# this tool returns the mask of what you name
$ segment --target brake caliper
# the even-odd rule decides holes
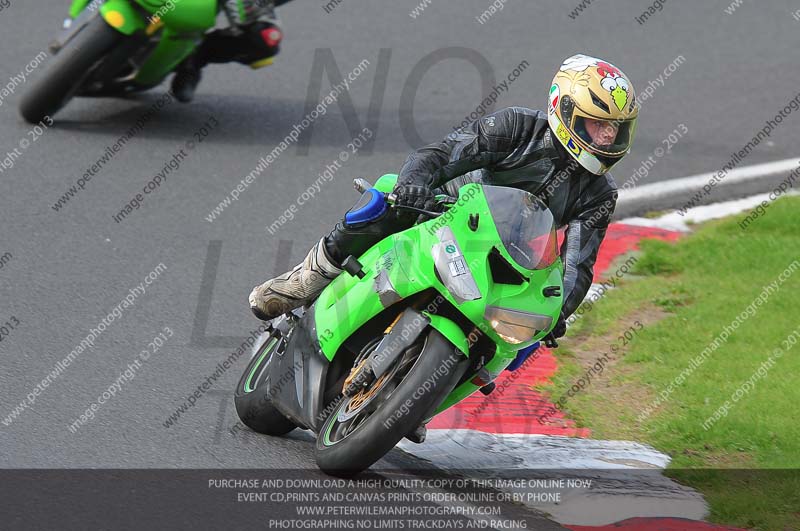
[[[356,366],[352,368],[350,373],[344,383],[342,392],[344,396],[350,397],[369,386],[375,378],[374,374],[369,363],[368,364],[369,358],[365,358]]]

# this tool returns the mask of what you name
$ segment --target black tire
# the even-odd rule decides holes
[[[263,340],[238,382],[234,395],[235,408],[241,421],[255,432],[275,436],[282,436],[294,430],[297,426],[274,407],[268,395],[268,386],[266,382],[268,374],[267,367],[272,358],[272,354],[282,346],[283,339],[279,332],[274,331],[263,336]]]
[[[124,36],[106,23],[100,15],[93,18],[64,48],[59,51],[36,79],[32,86],[23,96],[19,107],[22,117],[30,123],[38,123],[46,117],[51,117],[69,101],[91,73],[92,67],[108,53]]]
[[[320,469],[328,474],[340,477],[351,477],[367,468],[386,454],[405,436],[421,424],[450,393],[468,366],[467,359],[459,352],[438,331],[431,329],[425,338],[421,351],[408,372],[393,378],[402,378],[395,388],[377,391],[387,393],[375,410],[341,439],[334,440],[343,426],[336,418],[349,404],[349,399],[342,400],[326,420],[317,437],[316,448],[316,461]],[[421,389],[424,384],[428,390],[414,399],[415,390]],[[436,373],[443,375],[435,378]]]

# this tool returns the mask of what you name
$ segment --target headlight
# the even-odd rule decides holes
[[[549,328],[552,323],[552,317],[543,315],[490,306],[485,309],[484,317],[497,334],[504,340],[512,344],[518,344],[530,341],[538,333]]]

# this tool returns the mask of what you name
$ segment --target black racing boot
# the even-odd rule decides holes
[[[171,88],[174,95],[177,100],[183,103],[188,103],[192,101],[194,97],[195,91],[202,77],[201,70],[202,66],[198,64],[197,58],[193,55],[185,59],[177,68],[171,84]]]

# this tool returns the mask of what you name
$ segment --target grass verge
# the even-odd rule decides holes
[[[544,388],[555,398],[568,395],[574,384],[601,355],[607,360],[585,385],[566,400],[563,409],[582,426],[590,427],[597,438],[631,439],[647,443],[673,457],[667,474],[703,493],[711,507],[711,521],[750,529],[771,530],[800,529],[800,381],[800,233],[797,226],[800,198],[789,197],[777,200],[766,214],[744,230],[737,225],[744,215],[704,224],[692,234],[675,243],[644,241],[634,272],[575,323],[556,352],[561,367],[552,384]]]

